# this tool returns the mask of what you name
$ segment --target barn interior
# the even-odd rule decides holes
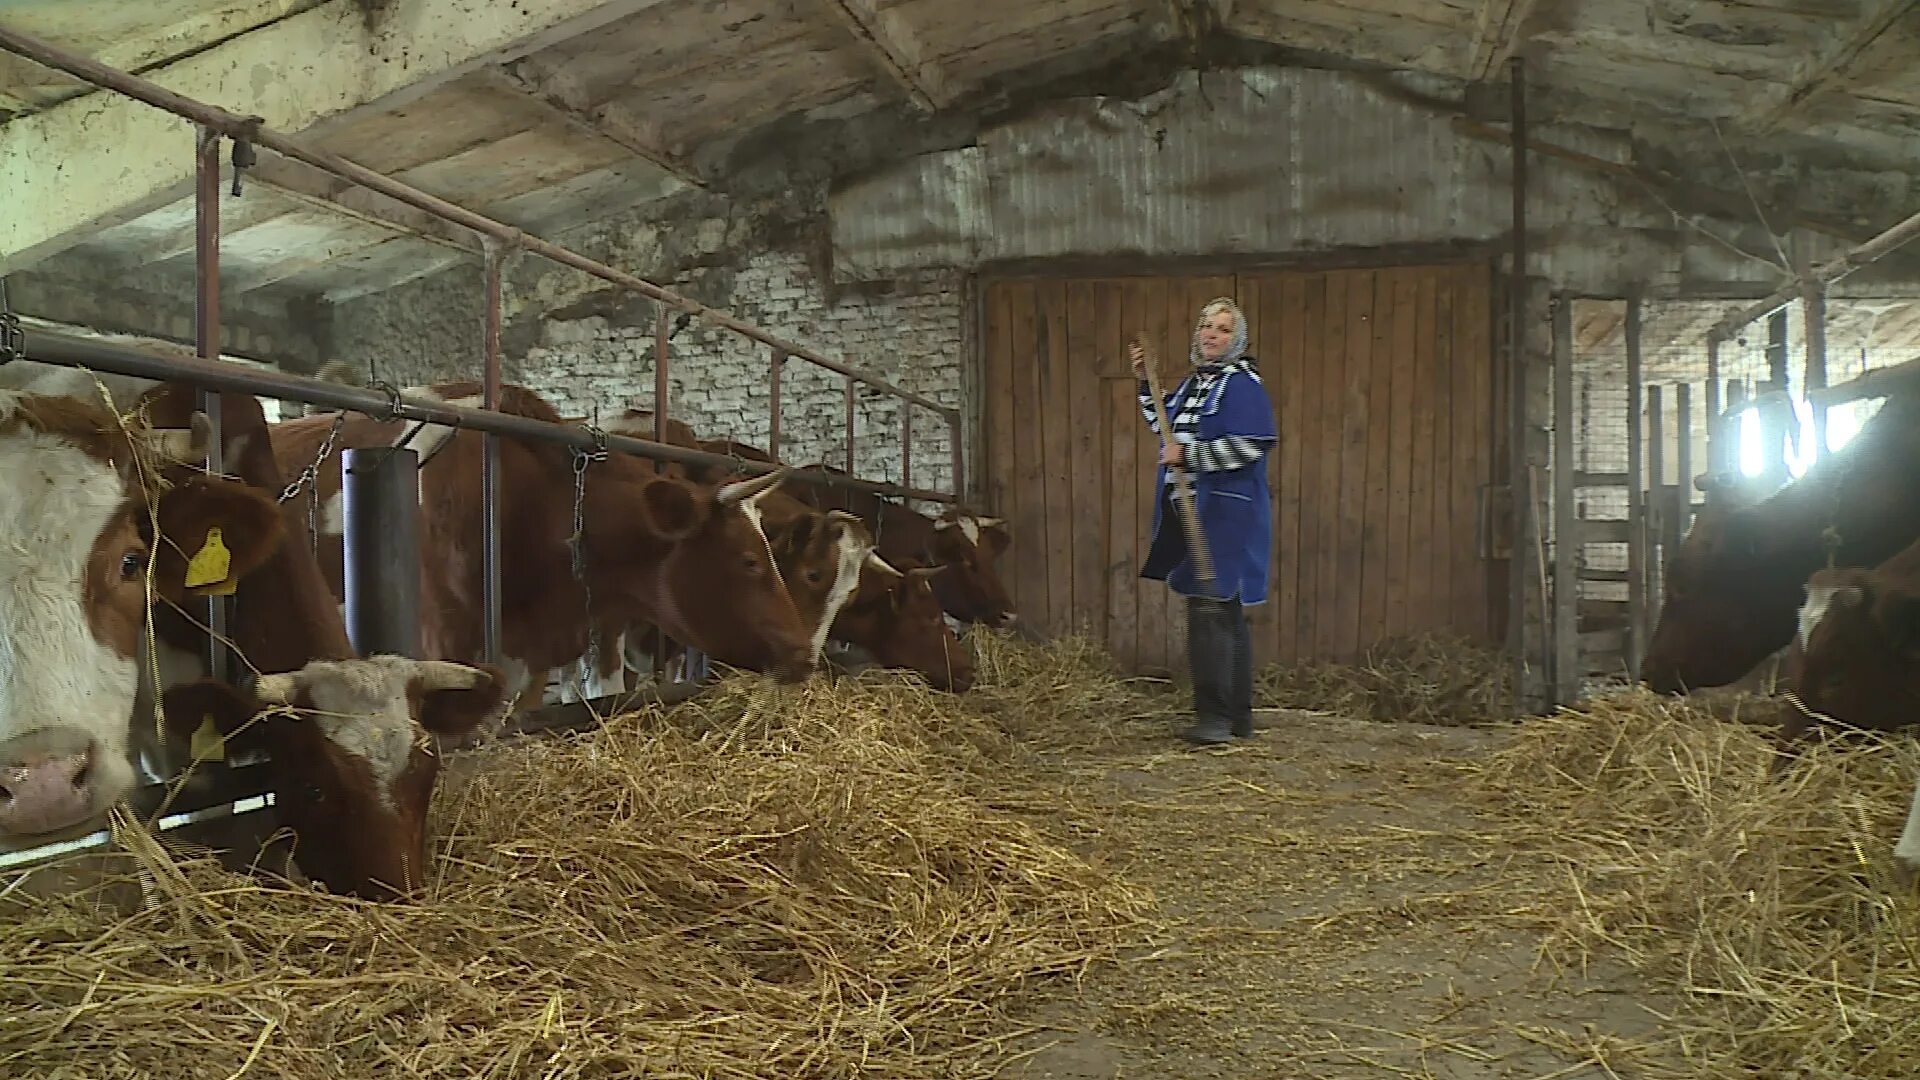
[[[1166,379],[1182,375],[1193,316],[1212,296],[1238,299],[1282,437],[1270,460],[1275,555],[1269,602],[1247,610],[1261,670],[1379,669],[1382,644],[1442,635],[1492,652],[1509,691],[1500,719],[1591,707],[1634,681],[1666,592],[1664,568],[1709,498],[1693,478],[1725,471],[1777,490],[1844,446],[1882,404],[1873,394],[1827,404],[1819,392],[1920,358],[1919,2],[1915,0],[746,0],[0,0],[0,311],[41,330],[168,357],[210,356],[272,374],[406,388],[498,374],[594,428],[641,408],[800,466],[820,463],[999,517],[1014,540],[997,567],[1029,642],[1094,641],[1124,676],[1177,686],[1188,665],[1179,599],[1137,573],[1149,541],[1155,438],[1141,424],[1126,343],[1154,341]],[[22,40],[218,109],[668,293],[651,296],[263,145],[218,138],[216,341],[207,341],[195,122],[84,79]],[[1615,1076],[1602,1049],[1523,1059],[1538,1075]],[[1247,1064],[1191,1047],[1140,1075],[1193,1075]],[[1867,818],[1821,823],[1828,839],[1888,833],[1893,793]],[[1057,1052],[1035,1076],[1116,1076],[1086,1038],[1087,1073]],[[1431,732],[1450,762],[1494,753],[1478,736]],[[1375,1075],[1346,1041],[1315,1075]],[[1378,737],[1345,730],[1301,737],[1324,754]],[[1401,1075],[1505,1076],[1462,1050],[1447,1070]],[[262,393],[267,420],[301,417],[310,406]],[[545,699],[576,702],[590,689],[556,674]]]

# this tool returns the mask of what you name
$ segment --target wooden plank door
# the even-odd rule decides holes
[[[1137,577],[1148,546],[1157,444],[1140,415],[1124,345],[1137,333],[1157,342],[1168,389],[1184,374],[1191,329],[1200,307],[1213,296],[1234,295],[1249,318],[1250,344],[1275,407],[1282,443],[1267,461],[1275,521],[1269,602],[1249,612],[1258,660],[1353,659],[1381,637],[1441,629],[1488,640],[1500,591],[1476,550],[1478,489],[1489,480],[1494,441],[1491,274],[1485,265],[1447,265],[1227,276],[1002,280],[985,287],[985,469],[987,506],[1009,520],[1015,539],[1001,569],[1023,618],[1048,634],[1083,632],[1099,638],[1132,670],[1155,672],[1184,668],[1184,613],[1164,585]]]

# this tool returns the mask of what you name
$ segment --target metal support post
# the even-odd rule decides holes
[[[421,659],[419,641],[418,453],[412,448],[347,448],[342,455],[344,514],[344,584],[347,631],[356,652],[364,657],[380,653]]]
[[[502,661],[501,568],[499,504],[500,442],[496,434],[482,433],[483,536],[482,557],[483,580],[483,652],[487,663],[498,664]],[[484,244],[484,282],[483,325],[484,370],[483,407],[489,412],[498,412],[502,378],[500,350],[501,294],[501,251],[498,243],[490,240]]]

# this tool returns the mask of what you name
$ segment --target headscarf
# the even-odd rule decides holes
[[[1248,326],[1244,315],[1233,299],[1225,296],[1215,298],[1204,305],[1196,322],[1190,344],[1189,363],[1196,367],[1206,364],[1224,366],[1239,360],[1248,346]],[[1230,311],[1234,317],[1235,331],[1226,349],[1219,358],[1210,360],[1202,356],[1200,349],[1200,331],[1211,317],[1222,310]]]

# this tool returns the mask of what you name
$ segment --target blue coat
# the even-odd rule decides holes
[[[1215,587],[1221,599],[1239,598],[1244,606],[1265,603],[1268,589],[1272,533],[1272,509],[1266,461],[1277,435],[1271,402],[1259,377],[1247,369],[1228,370],[1212,388],[1201,408],[1196,436],[1201,442],[1234,435],[1264,441],[1266,451],[1254,462],[1240,469],[1187,473],[1216,576]],[[1152,520],[1152,542],[1140,577],[1162,581],[1182,596],[1199,594],[1181,523],[1174,508],[1165,465],[1156,469],[1156,500]],[[1168,414],[1173,419],[1192,379],[1191,374],[1166,399]]]

